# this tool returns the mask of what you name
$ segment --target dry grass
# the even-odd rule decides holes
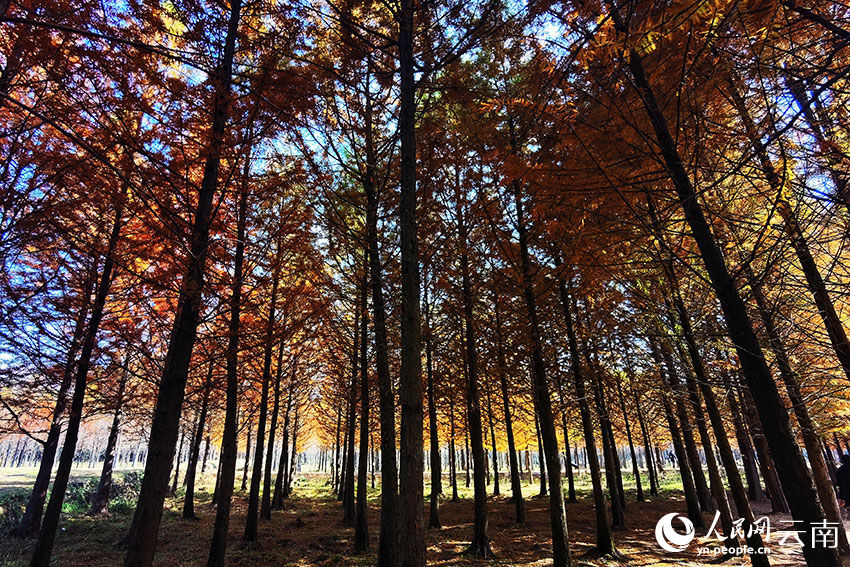
[[[353,529],[341,522],[341,504],[331,495],[324,477],[300,477],[286,510],[273,513],[272,521],[260,523],[260,538],[256,544],[246,545],[241,540],[245,519],[246,502],[244,493],[238,491],[234,499],[228,560],[229,566],[361,566],[374,564],[379,525],[378,491],[370,491],[369,523],[372,552],[362,555],[353,554]],[[580,502],[568,504],[567,510],[573,558],[578,565],[688,566],[712,564],[710,560],[697,557],[694,547],[680,554],[667,554],[658,547],[653,534],[655,523],[663,514],[685,510],[681,494],[675,490],[676,479],[670,474],[661,496],[638,504],[631,494],[626,515],[629,530],[614,532],[620,557],[616,559],[594,556],[592,547],[595,535],[593,507],[588,498],[584,481],[580,485]],[[527,518],[526,525],[518,526],[513,521],[513,504],[505,496],[490,498],[490,538],[496,559],[489,563],[496,565],[539,566],[551,564],[551,546],[549,540],[548,499],[535,497],[539,487],[524,484]],[[113,567],[121,564],[123,556],[121,544],[131,521],[131,512],[123,512],[100,518],[73,516],[63,518],[53,563],[56,567]],[[159,567],[200,567],[205,565],[214,515],[210,491],[214,476],[207,474],[198,493],[197,522],[180,518],[181,499],[169,499],[164,514],[155,564]],[[489,562],[466,559],[461,555],[471,536],[472,509],[471,492],[462,486],[460,502],[441,501],[442,530],[428,530],[428,564],[438,566],[484,565]],[[4,537],[0,541],[0,566],[17,567],[26,565],[34,543]],[[779,548],[774,535],[772,564],[791,567],[803,564],[800,554],[787,554],[788,548]],[[26,485],[25,479],[3,475],[11,484]],[[747,559],[731,559],[723,565],[749,565]],[[783,518],[772,517],[774,524]]]

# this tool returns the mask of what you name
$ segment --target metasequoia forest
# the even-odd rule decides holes
[[[11,567],[377,565],[775,565],[826,567],[850,564],[844,506],[850,490],[850,213],[850,6],[833,0],[206,0],[0,0],[0,564]],[[834,527],[827,542],[818,528]]]

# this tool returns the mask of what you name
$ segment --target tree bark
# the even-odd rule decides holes
[[[287,403],[284,418],[281,452],[279,460],[278,471],[275,481],[274,495],[272,501],[272,510],[280,510],[284,509],[284,499],[285,497],[283,485],[284,480],[287,474],[287,467],[289,460],[289,446],[290,414],[292,406],[294,388],[297,365],[297,359],[292,362],[292,372],[289,384]],[[335,474],[336,466],[335,462],[332,468],[332,473]]]
[[[628,419],[621,382],[617,379],[616,383],[619,402],[625,425],[632,464],[633,474],[635,478],[637,495],[635,499],[639,502],[644,502],[644,497],[638,463],[633,441],[630,424]]]
[[[263,368],[261,380],[261,394],[253,468],[249,493],[246,523],[243,540],[247,542],[256,542],[258,538],[258,521],[260,486],[263,473],[263,458],[270,382],[271,376],[271,360],[275,340],[274,329],[276,318],[276,306],[281,268],[279,264],[280,243],[274,261],[271,296],[269,300],[269,312],[267,317],[264,341],[264,353]]]
[[[508,446],[512,498],[515,508],[515,520],[517,524],[525,524],[524,503],[521,486],[521,472],[519,466],[513,428],[509,393],[506,374],[507,368],[502,333],[502,323],[498,300],[494,298],[495,329],[497,344],[497,372],[500,384]]]
[[[450,479],[452,487],[452,502],[458,502],[459,500],[457,482],[457,467],[456,458],[457,458],[455,442],[455,431],[454,408],[453,404],[449,404],[450,424],[450,443],[449,452],[450,462]]]
[[[474,518],[472,542],[464,553],[470,557],[488,559],[493,557],[489,541],[485,465],[486,456],[483,441],[479,377],[473,305],[474,299],[472,291],[467,248],[468,237],[465,217],[464,204],[458,199],[457,208],[458,242],[462,283],[463,318],[464,322],[467,369],[467,416],[468,428],[472,449],[474,485]]]
[[[355,464],[355,443],[357,411],[359,356],[360,321],[362,314],[360,310],[360,300],[358,299],[355,305],[354,330],[352,345],[352,353],[351,362],[352,366],[351,385],[349,399],[349,413],[348,417],[346,459],[343,505],[344,511],[343,522],[347,524],[353,524],[355,517],[355,482],[354,478]]]
[[[401,565],[405,567],[425,567],[426,551],[423,493],[423,404],[421,360],[420,279],[417,228],[416,197],[416,142],[415,135],[416,119],[414,41],[414,24],[415,0],[400,0],[398,14],[398,48],[400,83],[399,135],[400,139],[400,185],[399,208],[401,270],[401,356],[399,387],[399,399],[401,407],[399,496],[399,507],[406,512],[400,515],[399,546]]]
[[[615,549],[608,517],[605,496],[603,491],[592,417],[585,384],[584,375],[581,365],[581,358],[576,337],[570,305],[570,300],[566,284],[563,280],[559,280],[559,289],[561,304],[566,324],[569,350],[572,364],[571,368],[574,380],[577,399],[580,411],[587,456],[587,463],[590,470],[592,489],[596,519],[596,547],[599,552],[605,555],[611,555],[615,553]]]
[[[275,383],[273,398],[273,406],[267,446],[267,456],[264,465],[263,491],[260,512],[260,518],[267,520],[271,520],[272,500],[272,472],[275,441],[280,405],[280,391],[283,368],[283,363],[284,343],[281,343],[278,348],[278,352]]]
[[[225,418],[223,431],[217,495],[218,499],[207,567],[224,567],[232,497],[234,490],[238,449],[238,434],[237,430],[239,393],[238,362],[243,275],[243,269],[248,203],[247,179],[250,168],[250,151],[247,151],[243,174],[243,181],[240,188],[238,205],[236,247],[234,255],[234,272],[229,303],[228,339],[226,354],[226,385]],[[251,425],[249,420],[246,426],[247,434],[243,475],[241,489],[245,491],[251,440]]]
[[[426,370],[429,422],[430,452],[430,464],[431,472],[430,477],[431,489],[429,507],[429,528],[436,529],[441,528],[439,513],[439,498],[442,492],[442,465],[440,456],[435,389],[435,383],[433,373],[433,351],[430,306],[428,296],[428,286],[426,282],[423,289],[424,297],[425,340],[426,360]]]
[[[660,392],[665,415],[671,435],[673,445],[680,472],[686,503],[688,517],[696,528],[704,527],[704,523],[697,494],[693,476],[688,458],[681,435],[681,431],[675,417],[666,389],[673,387],[669,376],[669,371],[657,345],[653,341],[650,345],[652,350],[651,354],[658,368],[662,384],[666,387]]]
[[[131,356],[127,353],[122,368],[122,375],[119,381],[112,422],[105,452],[103,465],[96,493],[93,497],[90,511],[90,515],[98,515],[108,510],[108,505],[111,491],[116,442],[119,434],[120,415],[124,400],[124,393],[129,376],[128,371]]]
[[[212,385],[212,377],[214,366],[212,359],[209,363],[208,373],[204,385],[202,401],[196,432],[193,437],[193,441],[189,457],[185,479],[186,488],[182,513],[182,517],[186,519],[195,519],[194,506],[194,490],[197,465],[199,459],[201,442],[203,435],[205,422],[207,415],[210,392]]]
[[[610,422],[605,405],[602,399],[601,386],[598,374],[593,368],[592,362],[586,350],[585,352],[585,361],[589,370],[590,384],[599,418],[601,434],[603,443],[603,456],[605,463],[605,473],[610,496],[612,524],[614,528],[622,528],[626,527],[621,495],[616,475],[616,465],[614,461],[614,453],[616,449],[612,442],[612,436],[608,433]]]
[[[369,441],[369,376],[368,353],[368,306],[367,302],[368,284],[368,247],[364,252],[364,262],[360,296],[361,296],[360,309],[362,322],[361,326],[360,363],[361,374],[360,385],[360,407],[359,455],[355,519],[355,551],[364,552],[369,548],[367,491],[367,472]]]
[[[125,567],[151,567],[153,560],[167,486],[169,467],[178,436],[180,413],[184,397],[189,365],[199,322],[210,226],[213,213],[213,200],[216,190],[230,100],[231,80],[241,6],[241,0],[232,0],[222,59],[217,72],[210,76],[214,89],[213,119],[209,137],[209,145],[194,218],[188,264],[181,287],[181,292],[154,412],[144,476],[135,512],[124,562]]]
[[[531,259],[528,243],[528,229],[524,217],[520,180],[513,180],[514,204],[517,217],[517,230],[519,238],[523,296],[525,300],[528,318],[532,362],[533,390],[540,421],[542,439],[549,470],[550,521],[552,533],[554,567],[565,567],[570,564],[569,539],[562,487],[558,445],[551,405],[551,400],[542,351],[540,327],[537,315],[536,297],[534,291]],[[517,152],[516,143],[512,134],[512,151]]]

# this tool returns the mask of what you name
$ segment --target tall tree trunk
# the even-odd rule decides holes
[[[706,374],[702,359],[696,351],[690,353],[696,378],[696,382],[702,394],[706,409],[714,431],[718,451],[726,473],[729,486],[738,516],[744,520],[745,539],[749,547],[756,549],[762,548],[764,544],[760,534],[757,530],[751,530],[750,526],[754,525],[755,518],[725,429],[725,424],[718,407],[717,401]],[[696,347],[689,317],[682,318],[686,337],[690,337],[688,344],[689,350]],[[760,554],[753,554],[749,556],[754,567],[767,567],[769,563],[768,556]],[[691,400],[698,399],[693,388],[693,384],[689,382],[688,386],[690,390]],[[731,533],[724,522],[723,526],[727,534]],[[721,510],[721,520],[725,513]],[[713,479],[713,483],[718,482]]]
[[[497,372],[500,384],[508,446],[512,498],[515,508],[515,521],[519,524],[525,523],[524,503],[521,486],[521,473],[518,461],[510,407],[510,399],[507,381],[507,366],[504,349],[502,333],[502,323],[498,300],[494,298],[495,329],[497,344]]]
[[[674,414],[667,389],[673,387],[670,377],[670,371],[656,344],[652,342],[650,343],[652,357],[658,369],[664,389],[660,392],[665,416],[671,436],[675,454],[678,464],[684,492],[688,517],[696,528],[704,527],[704,523],[693,475],[682,438],[680,429]]]
[[[538,320],[530,253],[528,243],[528,229],[524,217],[521,186],[519,180],[513,180],[514,204],[517,217],[517,230],[519,237],[522,284],[528,319],[532,362],[533,390],[540,421],[542,438],[546,457],[549,461],[549,490],[550,502],[549,509],[552,534],[554,567],[565,567],[570,564],[569,540],[561,480],[560,459],[547,376],[542,351],[540,326]],[[512,127],[512,150],[517,153]]]
[[[736,399],[736,394],[728,374],[725,370],[721,370],[720,374],[723,380],[726,391],[726,398],[732,419],[739,451],[741,453],[748,490],[748,497],[752,500],[765,500],[765,495],[762,489],[755,453],[751,440],[744,424],[741,412]]]
[[[487,500],[485,470],[485,453],[482,430],[481,404],[473,303],[474,299],[472,291],[467,248],[467,231],[464,207],[464,203],[458,198],[457,210],[458,240],[457,244],[460,249],[460,265],[462,280],[463,322],[464,320],[467,370],[467,420],[472,449],[474,485],[474,518],[472,542],[465,552],[466,555],[476,558],[488,559],[493,557],[489,541]],[[461,190],[458,186],[458,197]]]
[[[614,453],[616,449],[612,441],[612,437],[609,433],[610,421],[602,397],[600,378],[586,349],[584,353],[590,379],[590,384],[599,418],[601,434],[603,445],[602,449],[605,466],[606,479],[610,496],[612,524],[614,528],[625,528],[625,520],[622,500],[616,475],[616,465],[614,461]]]
[[[632,465],[633,473],[636,483],[636,489],[637,493],[636,498],[638,502],[644,502],[644,497],[639,468],[633,441],[631,429],[626,409],[622,386],[619,380],[616,381],[617,392],[621,410],[625,424],[626,431]]]
[[[462,454],[462,463],[465,470],[465,484],[466,488],[469,488],[471,484],[471,477],[470,473],[471,469],[471,463],[469,445],[468,416],[467,418],[467,422],[464,428],[464,451]],[[469,381],[466,374],[464,376],[465,381]]]
[[[660,348],[666,369],[669,384],[672,389],[671,393],[674,398],[674,407],[679,421],[681,434],[699,500],[700,508],[704,511],[713,513],[715,509],[704,473],[698,449],[694,438],[693,429],[684,399],[685,393],[682,389],[681,384],[672,354],[666,344],[661,344]]]
[[[293,395],[297,365],[297,359],[292,362],[292,373],[290,377],[287,401],[284,417],[281,452],[279,460],[278,471],[275,481],[274,495],[272,501],[272,510],[280,510],[284,509],[284,494],[283,483],[286,476],[286,470],[289,460],[289,445],[290,415],[293,399]],[[336,468],[336,462],[332,468],[332,473],[335,474]]]
[[[97,515],[107,511],[110,497],[115,456],[115,449],[119,433],[120,415],[124,400],[124,394],[129,375],[128,371],[131,354],[127,353],[122,366],[122,374],[118,385],[112,422],[105,451],[102,470],[96,492],[92,499],[90,514]]]
[[[208,405],[212,383],[212,377],[214,366],[214,361],[210,360],[202,396],[202,403],[198,420],[197,428],[194,434],[187,467],[185,481],[186,489],[182,514],[183,518],[190,519],[195,519],[194,506],[194,492],[196,471],[200,453],[201,440],[203,436],[204,428],[208,410]]]
[[[238,448],[238,364],[244,257],[248,204],[247,180],[250,169],[250,149],[246,154],[242,183],[240,188],[238,205],[236,247],[234,255],[234,269],[229,306],[228,339],[226,354],[226,389],[225,412],[217,493],[218,499],[207,567],[223,567],[225,563],[225,556],[230,520],[231,505],[235,479]],[[251,440],[251,424],[249,419],[246,425],[247,433],[244,468],[241,489],[245,491]]]
[[[439,515],[439,498],[442,492],[442,468],[438,432],[435,386],[433,371],[433,351],[430,306],[428,296],[428,286],[426,282],[423,289],[424,301],[425,336],[427,392],[428,400],[430,448],[431,487],[429,513],[429,528],[437,529],[441,527]]]
[[[375,356],[379,391],[380,430],[381,490],[381,511],[378,560],[379,567],[395,567],[398,556],[398,484],[396,460],[395,399],[389,365],[385,301],[383,291],[383,272],[380,254],[377,229],[378,199],[370,182],[367,191],[367,236],[369,243],[370,278]]]
[[[775,468],[773,457],[765,437],[764,430],[751,395],[746,387],[738,387],[739,402],[751,434],[758,459],[758,462],[773,509],[775,513],[787,513],[789,509],[783,490]]]
[[[546,497],[548,493],[547,489],[546,476],[545,455],[540,432],[538,413],[535,410],[535,429],[537,438],[538,448],[539,476],[539,490],[538,497]]]
[[[283,363],[284,343],[282,342],[278,348],[278,352],[273,400],[273,406],[271,420],[269,430],[269,437],[267,445],[267,457],[264,464],[263,491],[260,512],[260,517],[267,520],[271,520],[272,500],[272,472],[275,441],[280,405],[280,391],[283,368]]]
[[[452,487],[452,495],[451,502],[459,502],[457,482],[457,453],[455,443],[455,431],[454,408],[453,404],[449,404],[450,424],[450,454],[450,479]]]
[[[180,466],[182,461],[183,449],[186,432],[186,427],[184,423],[181,428],[179,444],[177,450],[174,461],[175,464],[174,469],[174,476],[169,493],[173,497],[176,493],[177,487],[179,480]]]
[[[341,411],[337,411],[336,435],[335,438],[335,453],[333,467],[333,492],[338,495],[340,482],[339,476],[340,462],[341,455],[340,454],[340,443],[341,421]]]
[[[86,319],[90,304],[90,300],[97,276],[97,257],[92,259],[92,266],[83,284],[80,300],[80,307],[75,320],[74,330],[63,368],[63,375],[58,391],[49,431],[43,446],[38,472],[25,511],[18,529],[18,536],[27,537],[35,534],[40,530],[42,517],[51,475],[58,448],[62,430],[62,422],[68,402],[68,393],[73,382],[76,360],[86,329]],[[22,452],[17,453],[11,462],[15,462]]]
[[[653,127],[662,156],[675,187],[688,224],[696,242],[722,309],[730,336],[735,346],[745,377],[755,398],[762,421],[772,425],[765,433],[782,482],[788,486],[794,486],[795,490],[787,496],[794,519],[802,522],[805,558],[809,566],[831,567],[839,563],[836,550],[812,546],[811,531],[812,526],[823,521],[825,516],[810,474],[791,427],[790,420],[766,361],[745,306],[727,269],[725,259],[700,205],[699,200],[646,74],[641,56],[633,47],[628,53],[628,65]],[[623,34],[627,31],[616,7],[612,12],[616,29]]]
[[[587,456],[587,463],[590,470],[592,490],[596,520],[596,548],[601,554],[610,555],[615,553],[615,548],[608,517],[599,464],[592,418],[581,361],[581,357],[574,327],[569,295],[566,284],[563,280],[559,280],[559,287],[560,299],[565,320],[568,338],[568,343],[571,360],[571,369],[575,384],[576,396],[580,411]]]
[[[487,393],[487,406],[490,434],[492,449],[494,484],[493,495],[496,496],[500,495],[500,484],[498,462],[498,454],[495,433],[494,420],[489,386],[488,384]]]
[[[125,567],[150,567],[153,561],[167,486],[169,467],[176,443],[189,365],[199,322],[210,227],[213,214],[213,203],[218,181],[218,174],[230,101],[231,81],[241,5],[241,0],[232,0],[222,58],[216,73],[209,75],[214,87],[213,118],[204,170],[195,211],[187,270],[181,285],[181,291],[155,407],[144,475],[131,529],[124,563]]]
[[[658,494],[658,482],[657,473],[654,464],[653,454],[648,432],[640,405],[640,401],[637,390],[634,386],[633,376],[630,375],[630,385],[633,395],[636,413],[643,442],[645,460],[650,483],[650,494],[654,496]]]
[[[104,263],[85,336],[82,345],[74,379],[74,391],[71,402],[64,441],[54,482],[30,565],[32,567],[49,567],[57,532],[60,515],[74,460],[82,415],[88,374],[109,291],[113,279],[116,251],[123,222],[125,202],[128,197],[128,186],[124,184],[117,204],[104,258]]]
[[[240,490],[244,492],[247,490],[247,485],[248,471],[250,462],[252,429],[252,421],[250,418],[246,424],[246,443],[245,456],[243,466],[241,486]]]
[[[355,443],[357,411],[359,356],[360,321],[362,314],[360,310],[360,300],[358,299],[355,305],[354,330],[352,345],[352,353],[351,362],[352,366],[351,385],[349,400],[349,413],[346,439],[347,439],[345,476],[343,505],[344,511],[343,522],[347,524],[353,524],[355,517],[355,482],[354,478],[355,464]]]
[[[401,356],[399,386],[399,399],[401,407],[399,489],[399,507],[406,512],[400,515],[399,546],[402,567],[424,567],[426,559],[423,489],[423,405],[421,355],[420,292],[420,274],[417,230],[416,193],[416,141],[415,136],[416,118],[414,42],[414,24],[415,0],[400,0],[398,14],[398,48],[400,83],[399,135],[400,139],[400,180],[399,213],[401,270]]]
[[[368,352],[368,273],[369,269],[368,256],[368,247],[364,251],[364,262],[360,296],[360,310],[362,322],[361,326],[360,363],[361,376],[360,381],[360,410],[359,453],[355,523],[355,550],[361,552],[368,550],[369,546],[367,488],[367,472],[369,441],[369,375]]]
[[[278,243],[274,261],[271,296],[269,302],[269,310],[266,322],[264,341],[264,355],[261,382],[261,394],[255,450],[248,502],[246,523],[243,540],[247,542],[256,542],[258,538],[258,520],[260,488],[263,472],[263,462],[269,391],[271,376],[271,362],[275,339],[276,304],[279,287],[280,273],[280,243]]]
[[[294,478],[298,455],[297,448],[299,425],[299,410],[300,408],[296,401],[293,429],[290,462],[288,467],[284,493],[285,498],[291,495],[292,485]]]

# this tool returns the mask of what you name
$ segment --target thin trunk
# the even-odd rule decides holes
[[[567,329],[568,343],[571,360],[571,369],[575,384],[576,395],[580,411],[587,456],[587,463],[590,470],[592,489],[596,519],[596,548],[601,554],[606,555],[615,554],[615,549],[608,517],[605,496],[602,486],[601,473],[598,459],[593,422],[587,395],[583,370],[581,366],[581,359],[574,327],[568,292],[565,281],[559,280],[559,287],[560,299]]]
[[[241,486],[240,490],[244,492],[247,490],[247,482],[249,465],[250,461],[252,435],[252,424],[250,419],[246,425],[247,432],[246,433],[246,445]]]
[[[628,419],[622,387],[621,383],[618,379],[616,382],[617,392],[621,410],[625,424],[626,431],[632,465],[633,474],[635,478],[637,495],[636,498],[638,502],[644,501],[644,497],[638,463],[633,441],[630,424]]]
[[[276,304],[279,286],[280,272],[279,256],[281,251],[278,243],[274,261],[271,296],[269,302],[269,309],[264,336],[264,352],[263,367],[261,379],[261,393],[256,442],[251,480],[249,493],[246,523],[243,540],[247,542],[256,542],[258,538],[258,515],[259,509],[260,487],[263,474],[263,461],[271,370],[272,353],[275,340],[274,334],[276,317]]]
[[[292,406],[294,388],[296,377],[297,361],[293,361],[288,393],[286,409],[284,415],[284,422],[283,426],[281,451],[272,502],[272,510],[280,510],[284,509],[284,494],[283,483],[286,476],[286,469],[289,458],[289,446],[290,414]],[[332,468],[332,474],[335,474],[336,468],[336,462]]]
[[[105,452],[103,465],[96,493],[93,497],[90,511],[90,515],[97,515],[107,511],[110,497],[115,456],[115,449],[119,432],[120,417],[126,385],[129,376],[128,371],[130,359],[130,355],[126,354],[122,370],[122,375],[118,385],[112,422]]]
[[[485,464],[486,458],[483,439],[477,351],[473,307],[474,298],[472,291],[467,250],[467,230],[465,218],[464,204],[458,199],[457,212],[458,234],[458,245],[460,249],[460,264],[462,280],[462,296],[467,368],[467,423],[472,449],[474,481],[474,517],[472,542],[464,553],[470,557],[488,559],[494,557],[489,543]]]
[[[269,431],[269,437],[267,445],[267,456],[264,465],[263,491],[260,512],[260,517],[267,520],[271,520],[272,500],[272,477],[273,458],[278,418],[280,406],[280,391],[283,368],[283,363],[284,343],[282,342],[278,348],[278,352],[273,401],[273,407]]]
[[[490,434],[492,449],[494,484],[493,495],[496,496],[500,495],[500,486],[498,462],[498,454],[495,433],[494,420],[489,386],[488,385],[487,394],[487,405]]]
[[[594,367],[586,349],[584,354],[589,374],[590,384],[599,418],[601,434],[603,444],[602,448],[605,465],[606,480],[610,496],[612,524],[614,528],[625,528],[625,519],[619,487],[616,474],[616,465],[614,461],[614,453],[615,449],[608,431],[610,423],[606,408],[602,399],[601,387],[598,372]]]
[[[180,465],[181,463],[185,438],[185,424],[181,429],[181,433],[178,448],[175,457],[175,472],[171,487],[169,492],[172,496],[176,494],[177,486],[179,481]]]
[[[361,327],[360,364],[361,375],[360,380],[360,410],[359,453],[355,523],[355,551],[364,552],[369,549],[368,516],[367,489],[367,472],[369,441],[369,375],[368,352],[368,305],[367,301],[368,287],[368,247],[364,252],[364,262],[360,296],[361,296],[360,309],[362,322]]]
[[[355,444],[358,390],[359,350],[361,326],[360,322],[362,314],[360,310],[361,301],[357,300],[355,309],[353,343],[351,362],[352,367],[351,382],[349,397],[349,413],[346,439],[347,439],[345,476],[343,506],[344,510],[343,522],[347,524],[353,524],[355,517]]]
[[[455,437],[454,405],[449,403],[450,425],[450,479],[452,487],[452,502],[458,502],[459,500],[457,482],[457,471]]]
[[[637,418],[643,442],[645,461],[650,483],[650,495],[658,495],[658,482],[656,468],[654,465],[654,459],[652,449],[649,438],[648,430],[647,430],[637,391],[632,382],[630,385],[632,390]]]
[[[506,431],[508,443],[512,499],[515,506],[515,521],[519,524],[525,524],[524,503],[521,486],[521,473],[518,461],[510,407],[510,399],[507,381],[507,366],[503,343],[501,314],[499,308],[498,300],[494,300],[494,307],[496,327],[495,329],[497,342],[497,371],[500,383]]]
[[[198,420],[197,428],[194,434],[192,446],[190,451],[185,480],[186,490],[184,498],[184,504],[182,512],[182,517],[188,519],[195,519],[194,506],[194,492],[196,471],[199,458],[201,442],[208,410],[208,405],[212,383],[212,377],[214,366],[214,361],[210,359],[208,371],[204,385],[202,399],[202,403]]]
[[[340,443],[341,421],[341,411],[337,411],[337,417],[335,441],[335,452],[333,468],[333,491],[336,495],[339,491],[340,481],[339,475],[340,465]],[[288,427],[287,429],[284,431],[288,431]]]
[[[91,268],[82,287],[81,304],[77,315],[70,345],[63,368],[63,376],[60,384],[48,434],[42,449],[42,454],[36,478],[25,511],[18,529],[18,536],[27,537],[35,534],[40,530],[43,511],[46,499],[52,471],[59,445],[62,429],[62,422],[68,402],[68,393],[73,382],[76,360],[86,329],[85,325],[91,297],[97,274],[97,260],[93,259]],[[11,462],[17,462],[23,452],[17,452]]]
[[[188,264],[181,286],[181,292],[154,411],[144,475],[131,529],[124,563],[125,567],[150,567],[153,561],[167,486],[169,467],[178,436],[179,422],[191,356],[197,334],[199,322],[210,227],[213,214],[213,200],[216,192],[230,99],[231,81],[241,5],[241,0],[232,0],[222,58],[216,73],[209,75],[214,87],[213,118],[204,170],[195,210]]]
[[[94,350],[97,345],[97,338],[112,280],[117,246],[123,222],[123,215],[129,188],[124,184],[116,208],[104,258],[104,265],[100,276],[88,326],[82,345],[73,383],[74,387],[64,441],[54,482],[30,565],[32,567],[49,567],[58,527],[63,502],[74,460],[82,415],[88,375]]]
[[[553,567],[565,567],[570,564],[569,540],[559,463],[560,459],[545,363],[543,359],[541,332],[537,314],[537,309],[528,239],[528,228],[525,223],[521,188],[519,180],[513,180],[514,203],[517,219],[517,230],[519,237],[522,284],[528,318],[532,363],[533,389],[540,421],[542,439],[546,457],[549,461],[549,492],[550,500],[549,509],[553,548]],[[516,141],[512,139],[512,149],[516,153]]]
[[[428,286],[426,282],[423,289],[424,295],[424,302],[425,336],[427,392],[428,400],[430,448],[430,466],[431,470],[430,479],[431,487],[429,513],[429,528],[436,529],[441,528],[439,513],[439,497],[442,492],[442,465],[440,456],[435,389],[435,383],[433,373],[433,350]]]
[[[395,398],[389,366],[388,344],[386,321],[386,309],[383,288],[383,272],[378,239],[378,197],[374,183],[373,160],[367,159],[367,173],[362,180],[367,198],[366,224],[369,247],[369,274],[371,291],[375,360],[379,391],[381,480],[381,513],[378,558],[378,567],[396,567],[399,555],[398,515],[399,511],[398,478],[396,459]],[[371,133],[371,104],[367,104],[367,133]],[[373,155],[372,136],[367,135],[367,156]]]
[[[665,416],[671,436],[675,454],[678,464],[684,492],[688,517],[696,528],[704,527],[703,518],[691,468],[681,435],[681,432],[672,408],[667,390],[673,386],[669,377],[669,371],[656,343],[651,343],[652,357],[658,369],[664,389],[660,392]]]
[[[730,377],[726,371],[721,370],[720,374],[723,380],[726,391],[726,398],[732,418],[738,447],[742,458],[748,490],[748,499],[753,500],[764,500],[765,496],[761,484],[754,450],[751,440],[744,424],[741,412],[737,402],[735,390],[732,386]]]
[[[660,348],[667,372],[668,381],[672,389],[671,394],[674,398],[674,407],[680,424],[680,428],[699,501],[700,508],[704,511],[713,513],[715,510],[710,491],[704,474],[689,415],[685,403],[685,393],[682,389],[680,379],[671,353],[666,344],[662,344]]]
[[[787,501],[775,468],[773,457],[766,440],[762,424],[755,407],[755,403],[747,387],[738,388],[739,402],[748,426],[758,458],[758,462],[773,509],[774,513],[785,513],[789,511]]]
[[[535,429],[537,438],[538,448],[539,476],[539,490],[538,497],[543,497],[547,496],[546,471],[544,450],[540,432],[538,413],[535,410]]]
[[[298,454],[297,453],[297,446],[299,426],[299,406],[296,402],[294,419],[290,462],[287,471],[285,486],[284,497],[287,497],[291,494]]]

